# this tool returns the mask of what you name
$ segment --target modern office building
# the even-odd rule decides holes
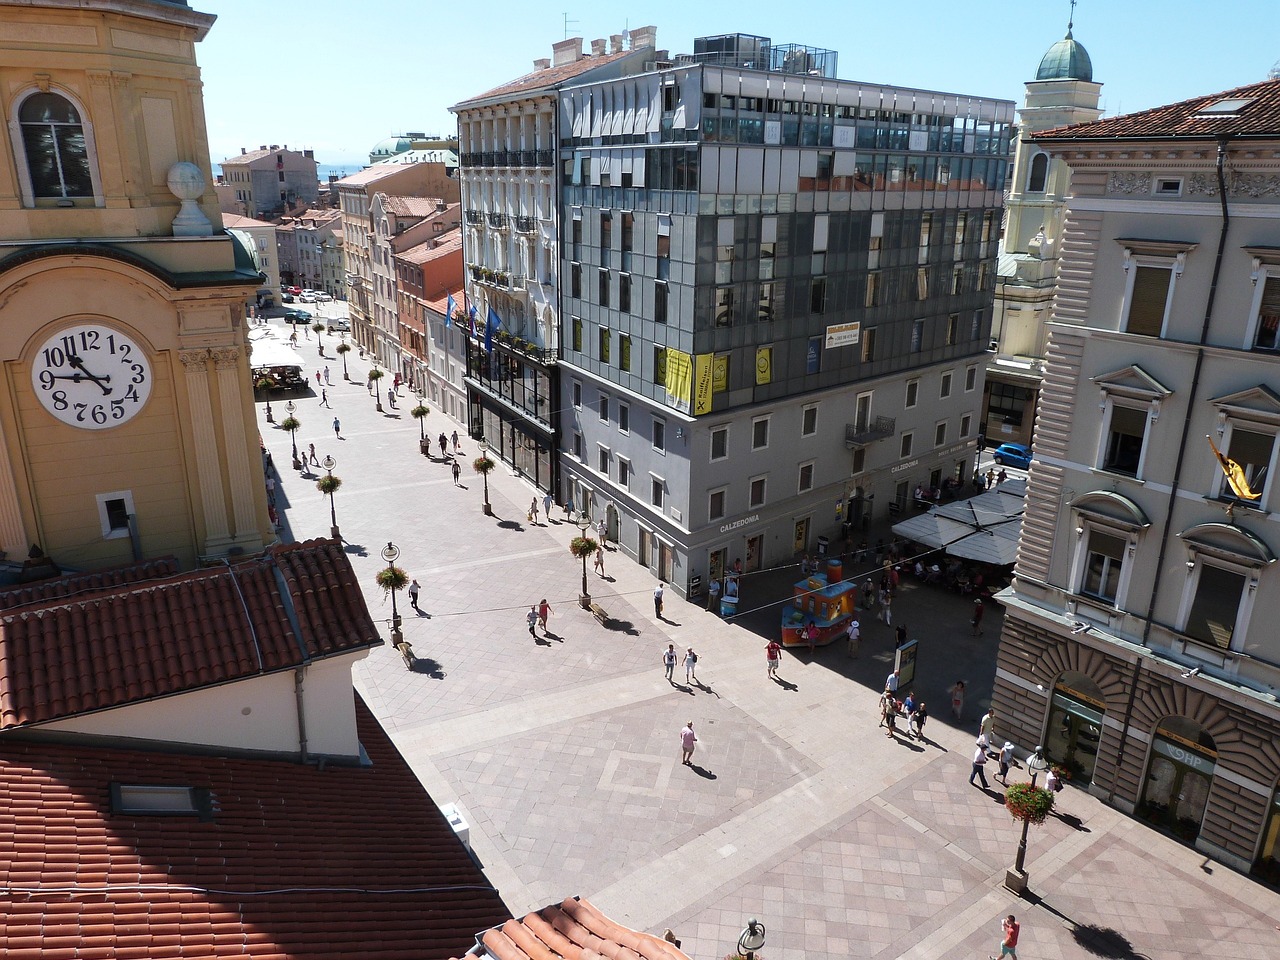
[[[1280,81],[1269,81],[1138,113],[1037,133],[1035,146],[1070,166],[1071,180],[1028,496],[1014,586],[1001,596],[1007,606],[993,697],[1001,735],[1025,745],[1044,744],[1050,759],[1070,769],[1074,783],[1229,865],[1280,880],[1280,638],[1273,626],[1280,616],[1277,460],[1280,442]],[[1239,471],[1229,483],[1214,447]]]
[[[1006,201],[1005,226],[1000,244],[991,333],[993,354],[987,363],[982,420],[983,433],[991,445],[1007,442],[1032,444],[1035,408],[1042,379],[1047,330],[1056,284],[1064,212],[1070,188],[1070,170],[1064,158],[1052,156],[1032,140],[1037,132],[1098,119],[1101,84],[1094,82],[1092,62],[1084,46],[1074,39],[1070,23],[1065,38],[1054,43],[1040,60],[1035,79],[1026,83],[1025,103],[1019,112],[1018,139]]]
[[[693,54],[654,61],[639,77],[579,78],[560,90],[560,380],[562,495],[607,522],[610,538],[678,591],[694,593],[739,558],[748,571],[785,562],[903,509],[916,488],[967,480],[974,460],[1014,104],[1008,101],[838,80],[835,52],[737,34],[696,40]]]
[[[465,311],[476,310],[478,335],[471,339],[466,371],[469,431],[486,439],[494,455],[512,465],[542,490],[558,491],[559,384],[556,366],[561,349],[560,220],[562,183],[559,150],[563,137],[557,91],[566,85],[590,79],[633,75],[653,66],[655,28],[631,30],[629,47],[621,36],[591,41],[591,53],[584,53],[582,37],[554,43],[552,57],[535,61],[533,72],[450,108],[458,115],[464,219],[464,254],[467,270]],[[492,309],[495,320],[490,337],[484,337]]]

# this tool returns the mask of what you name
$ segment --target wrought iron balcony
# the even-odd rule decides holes
[[[534,231],[536,227],[536,222],[535,218],[526,216],[516,216],[514,219],[516,231],[523,233],[529,233]]]
[[[504,213],[490,211],[487,215],[488,224],[490,228],[497,229],[501,229],[507,226],[507,217]]]
[[[538,150],[536,160],[537,166],[542,167],[552,167],[554,164],[554,150]]]
[[[483,212],[476,210],[470,209],[465,212],[465,219],[468,224],[479,225],[483,223]]]
[[[536,151],[532,150],[523,150],[519,152],[519,166],[524,167],[532,167],[536,166]]]
[[[851,448],[857,446],[863,446],[896,434],[896,418],[880,416],[872,420],[856,423],[846,424],[846,446]]]

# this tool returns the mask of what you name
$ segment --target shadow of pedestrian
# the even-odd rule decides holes
[[[708,780],[715,780],[719,778],[709,770],[702,767],[697,764],[691,762],[688,766],[692,770],[699,776]]]
[[[433,679],[443,680],[446,676],[446,673],[439,662],[431,658],[416,658],[413,667],[411,668],[412,672],[425,675]]]
[[[798,691],[798,684],[786,681],[778,676],[774,675],[770,677],[774,683],[786,690],[793,692]]]
[[[1080,832],[1092,832],[1078,816],[1054,812],[1054,816],[1066,825]]]
[[[549,640],[553,640],[560,643],[565,643],[562,637],[549,631],[544,629],[544,633],[545,637]]]
[[[497,523],[498,528],[509,529],[519,531],[525,530],[523,526],[518,520],[502,520]]]
[[[535,644],[540,646],[544,646],[551,647],[551,641],[547,637],[543,636],[535,636]]]

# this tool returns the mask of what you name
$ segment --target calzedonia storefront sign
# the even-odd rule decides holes
[[[721,526],[720,533],[727,533],[739,528],[747,526],[759,521],[761,515],[756,514],[741,518]]]
[[[952,446],[935,454],[936,458],[942,459],[969,448],[972,446],[973,441],[967,441]],[[896,465],[890,469],[890,474],[896,474],[905,470],[908,470],[920,464],[921,458],[915,458]]]

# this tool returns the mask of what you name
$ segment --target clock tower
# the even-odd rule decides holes
[[[274,537],[267,511],[248,362],[244,303],[262,282],[247,251],[223,229],[211,181],[196,46],[215,21],[181,0],[0,0],[0,106],[7,120],[0,134],[0,449],[0,545],[10,580],[34,544],[63,569],[92,569],[172,553],[187,567],[212,558],[258,551]]]

